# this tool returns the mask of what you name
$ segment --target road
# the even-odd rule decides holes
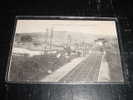
[[[13,48],[13,53],[16,54],[27,54],[31,57],[35,56],[36,55],[41,55],[42,53],[42,51],[34,51],[27,49],[18,47],[14,47],[16,48]]]

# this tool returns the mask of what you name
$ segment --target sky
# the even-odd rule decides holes
[[[42,32],[46,32],[46,29],[49,28],[53,28],[54,31],[65,31],[70,32],[70,34],[74,32],[77,32],[77,36],[79,33],[83,33],[85,35],[93,34],[96,35],[108,36],[115,37],[117,36],[116,27],[115,21],[100,21],[94,20],[96,21],[92,20],[17,20],[16,33],[20,34],[23,33],[31,33]]]

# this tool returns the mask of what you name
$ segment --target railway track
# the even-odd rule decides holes
[[[78,82],[84,83],[85,82],[97,82],[98,78],[99,70],[100,70],[100,66],[103,54],[102,52],[100,53],[92,53],[88,56],[86,60],[83,61],[79,64],[70,72],[58,82],[73,82],[71,83],[75,82],[77,83]]]

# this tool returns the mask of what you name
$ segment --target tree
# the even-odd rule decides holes
[[[21,41],[24,42],[31,42],[32,41],[32,37],[29,35],[25,35],[21,37]]]

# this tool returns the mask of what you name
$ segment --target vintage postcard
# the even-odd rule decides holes
[[[116,82],[124,82],[122,67],[120,55],[120,51],[118,41],[116,26],[116,22],[113,20],[30,20],[18,19],[16,24],[16,28],[14,40],[12,50],[9,69],[8,76],[8,81],[21,82],[41,82],[74,83],[82,83]]]

